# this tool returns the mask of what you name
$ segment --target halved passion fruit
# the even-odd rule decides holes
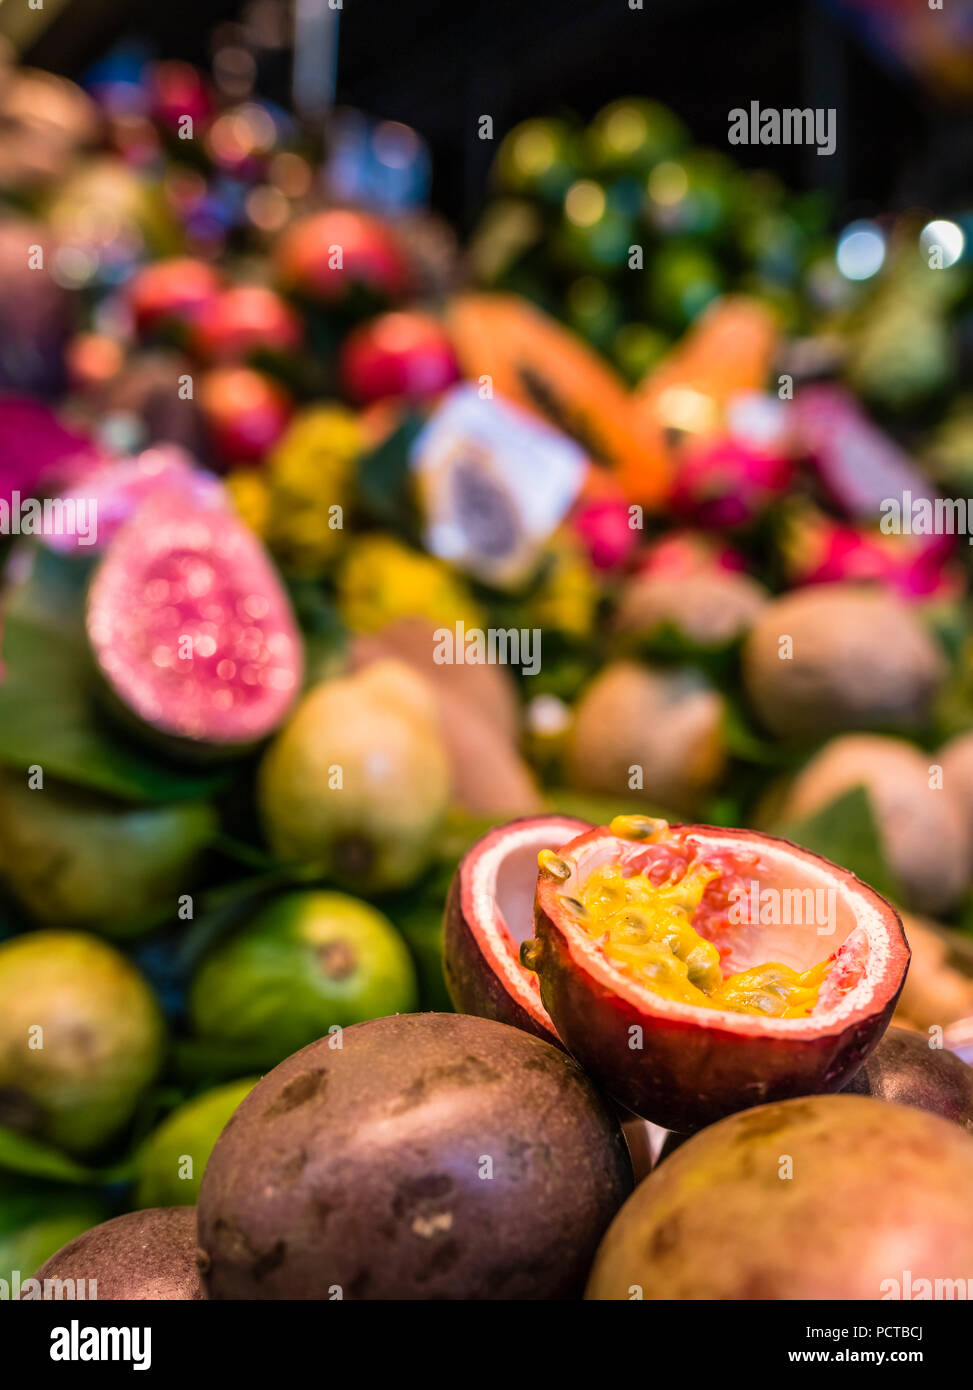
[[[532,931],[532,909],[541,851],[554,851],[592,829],[588,823],[569,816],[547,815],[518,819],[490,831],[468,851],[456,871],[448,895],[444,919],[443,962],[447,988],[455,1010],[509,1024],[559,1044],[557,1031],[541,1001],[539,977],[520,963],[519,950]]]
[[[552,852],[593,828],[588,823],[573,817],[554,814],[516,819],[490,831],[471,847],[456,870],[447,898],[443,936],[443,968],[448,991],[455,1010],[516,1026],[560,1047],[564,1046],[541,999],[538,975],[519,962],[520,945],[531,936],[539,854]],[[620,1108],[620,1118],[638,1181],[649,1171],[665,1137],[662,1131]]]
[[[751,831],[682,826],[633,815],[584,833],[556,852],[541,851],[535,909],[535,938],[521,946],[521,963],[538,974],[542,1004],[567,1048],[618,1102],[656,1124],[685,1133],[748,1106],[804,1094],[839,1091],[884,1034],[905,978],[910,953],[898,916],[887,902],[848,872],[788,842]]]

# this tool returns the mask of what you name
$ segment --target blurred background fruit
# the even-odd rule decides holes
[[[216,946],[204,960],[192,982],[189,1004],[194,1027],[200,1037],[237,1045],[268,1067],[332,1031],[375,1017],[411,1012],[417,1001],[414,971],[407,949],[387,918],[368,904],[342,894],[311,891],[282,895],[263,907],[227,942]]]
[[[779,831],[855,872],[903,910],[914,957],[896,1019],[963,1047],[973,1009],[973,794],[966,766],[973,697],[968,500],[973,471],[969,367],[973,307],[964,36],[945,10],[916,42],[875,50],[830,7],[831,66],[808,61],[805,14],[707,6],[704,46],[695,3],[641,14],[598,0],[596,24],[547,0],[507,9],[501,43],[468,44],[468,23],[499,33],[484,0],[453,25],[425,0],[376,24],[368,0],[340,12],[336,89],[309,97],[284,6],[225,4],[226,27],[205,4],[190,27],[109,0],[97,10],[76,4],[30,10],[20,51],[0,49],[0,944],[0,1113],[0,1254],[38,1264],[69,1236],[134,1204],[191,1203],[216,1134],[257,1071],[334,1028],[397,1010],[450,1008],[440,961],[442,904],[459,858],[497,822],[558,811],[601,822],[638,809]],[[838,158],[796,145],[731,146],[725,118],[743,90],[763,90],[771,50],[776,88],[802,107],[840,107]],[[114,701],[92,672],[84,605],[115,575],[101,616],[132,642]],[[245,708],[271,711],[252,737],[226,736]],[[91,501],[99,509],[90,547],[70,527]],[[486,139],[468,117],[479,92],[494,124]],[[189,635],[195,676],[166,662]],[[236,544],[257,560],[240,574],[226,559]],[[46,1050],[24,1047],[32,1026],[45,1026]],[[0,6],[0,33],[26,12]],[[106,47],[139,28],[146,42]]]
[[[0,944],[0,1094],[3,1098],[3,1123],[16,1131],[53,1142],[71,1152],[84,1153],[101,1147],[130,1120],[141,1092],[152,1081],[163,1059],[164,1027],[149,986],[129,962],[113,948],[90,936],[45,930]]]
[[[203,1172],[217,1138],[235,1110],[256,1083],[259,1077],[251,1077],[213,1088],[177,1107],[153,1132],[138,1153],[136,1186],[133,1195],[134,1204],[139,1208],[195,1205]]]

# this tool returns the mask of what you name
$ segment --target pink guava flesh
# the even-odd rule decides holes
[[[233,515],[160,498],[149,502],[112,540],[92,580],[87,607],[87,632],[100,673],[121,705],[158,734],[186,742],[187,750],[242,751],[264,739],[281,723],[300,690],[303,668],[302,640],[282,583],[255,535]]]

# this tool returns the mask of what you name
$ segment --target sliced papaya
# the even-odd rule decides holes
[[[721,425],[728,402],[738,393],[763,390],[776,353],[779,333],[775,316],[767,306],[754,299],[741,295],[721,297],[705,312],[682,339],[645,378],[633,395],[635,410],[655,449],[667,453],[666,442],[670,430],[706,436]]]
[[[451,302],[447,325],[465,375],[475,380],[489,376],[497,393],[541,415],[583,445],[594,463],[612,470],[629,499],[654,508],[668,495],[669,471],[666,453],[641,419],[621,378],[575,335],[533,305],[513,295],[498,293],[460,295]]]

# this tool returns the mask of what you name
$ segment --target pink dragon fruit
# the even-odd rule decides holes
[[[703,442],[686,455],[680,463],[673,488],[672,505],[675,512],[706,528],[733,529],[747,525],[765,512],[771,503],[788,491],[795,470],[791,460],[777,453],[767,452],[733,437],[723,437]]]
[[[963,585],[960,578],[948,563],[955,548],[955,536],[887,534],[833,519],[807,505],[787,519],[780,542],[789,580],[796,585],[843,581],[878,582],[907,600],[954,598]]]
[[[15,492],[25,497],[43,496],[62,477],[77,468],[93,466],[101,457],[89,438],[65,427],[50,409],[28,397],[0,396],[0,497],[9,505]]]

